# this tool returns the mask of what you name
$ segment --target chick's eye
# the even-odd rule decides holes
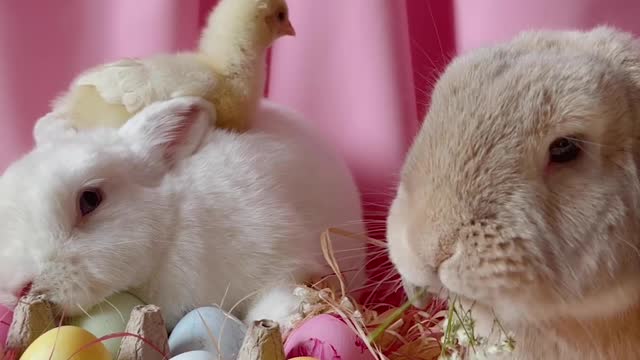
[[[82,216],[85,216],[91,213],[97,209],[101,203],[103,199],[103,195],[101,189],[87,189],[82,191],[78,199],[78,204],[79,210]]]
[[[277,17],[280,22],[284,22],[286,19],[287,15],[285,11],[279,11],[277,15]]]
[[[573,139],[564,137],[556,139],[549,147],[550,162],[557,163],[566,163],[577,159],[581,151],[580,147],[577,145],[577,141]]]

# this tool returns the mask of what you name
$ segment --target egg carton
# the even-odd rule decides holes
[[[168,336],[161,310],[157,305],[139,305],[133,309],[124,333],[136,335],[123,337],[117,360],[167,360],[169,355]],[[20,300],[14,312],[14,316],[10,327],[6,345],[5,360],[18,359],[30,344],[43,334],[56,327],[54,308],[42,295],[27,295]],[[277,323],[269,320],[260,320],[255,322],[249,327],[236,360],[285,360],[284,351],[281,332]],[[163,354],[156,351],[161,350]]]

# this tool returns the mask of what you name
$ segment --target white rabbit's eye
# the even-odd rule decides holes
[[[557,139],[550,145],[549,150],[550,158],[550,162],[559,163],[564,163],[572,161],[578,158],[581,151],[580,147],[577,144],[575,139],[563,137]]]
[[[82,191],[78,199],[78,205],[81,215],[85,216],[93,212],[101,203],[103,198],[102,191],[96,188],[86,189]]]

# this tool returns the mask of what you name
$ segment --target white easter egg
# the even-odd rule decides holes
[[[217,356],[209,352],[200,350],[195,350],[197,351],[191,351],[179,354],[179,355],[170,358],[170,360],[218,360]]]
[[[111,296],[101,303],[88,310],[88,315],[84,315],[72,318],[69,325],[77,326],[89,331],[98,338],[107,335],[124,332],[132,310],[136,305],[145,305],[142,301],[135,296],[127,292],[122,292]],[[116,338],[107,340],[103,342],[114,358],[117,356],[122,338]]]
[[[171,333],[169,339],[169,345],[171,356],[176,356],[180,354],[200,350],[211,353],[217,360],[220,353],[221,359],[228,360],[236,359],[243,341],[247,328],[240,320],[225,312],[216,306],[209,306],[196,309],[188,313],[180,320]]]

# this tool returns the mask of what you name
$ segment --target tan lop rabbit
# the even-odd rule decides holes
[[[401,182],[388,219],[389,252],[410,293],[420,287],[463,299],[466,304],[474,303],[473,314],[481,333],[491,326],[495,315],[516,337],[515,353],[502,356],[518,359],[640,359],[640,142],[640,44],[629,34],[605,26],[587,32],[571,31],[525,32],[510,42],[465,54],[450,65],[436,85],[430,111],[404,165]]]

